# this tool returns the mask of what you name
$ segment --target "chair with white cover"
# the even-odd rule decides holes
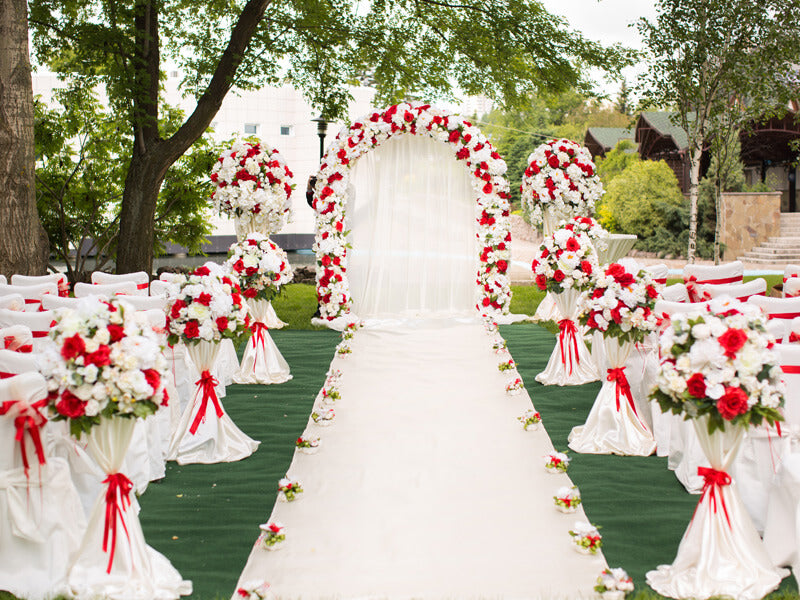
[[[165,296],[144,296],[132,295],[121,299],[122,301],[127,303],[138,311],[160,310],[163,314],[165,312],[167,300]]]
[[[4,295],[0,295],[0,308],[3,308],[16,311],[25,311],[26,309],[25,299],[21,294],[15,293],[11,293]]]
[[[43,283],[32,285],[0,285],[0,295],[18,294],[23,297],[26,311],[38,311],[41,307],[41,297],[46,294],[50,294],[58,296],[58,286],[54,283]]]
[[[698,296],[704,300],[725,296],[736,299],[743,302],[747,301],[750,297],[764,296],[767,289],[767,283],[765,279],[761,278],[757,278],[745,283],[717,284],[697,284]]]
[[[74,309],[82,300],[82,298],[74,297],[63,297],[48,295],[42,298],[42,308],[45,310],[56,310],[62,308],[67,308]]]
[[[135,283],[139,293],[147,296],[150,282],[150,277],[145,271],[123,274],[112,274],[99,271],[94,271],[91,276],[91,283],[97,285],[105,285],[126,282],[131,282]]]
[[[96,296],[105,298],[109,298],[115,295],[144,295],[141,290],[137,289],[137,284],[131,281],[123,281],[123,282],[108,284],[91,284],[79,282],[74,285],[74,295],[78,298],[90,296]]]
[[[800,265],[792,264],[788,264],[784,266],[783,283],[784,283],[789,279],[793,277],[800,277]]]
[[[772,297],[752,296],[747,303],[758,306],[767,315],[770,325],[770,331],[778,340],[782,340],[790,335],[792,321],[797,318],[800,318],[800,297],[792,298],[778,298]],[[781,332],[780,336],[776,335]]]
[[[683,267],[683,275],[684,283],[688,283],[687,288],[691,301],[698,301],[702,299],[697,296],[695,289],[695,285],[704,284],[721,285],[719,284],[741,283],[743,281],[744,269],[742,261],[733,261],[733,262],[716,265],[706,265],[688,264]]]
[[[4,275],[0,274],[0,285],[4,285],[8,283],[6,278]]]
[[[39,353],[23,353],[5,349],[0,349],[0,379],[6,379],[20,374],[40,371],[39,357]]]
[[[62,273],[53,273],[45,275],[37,276],[32,276],[17,274],[12,275],[10,284],[24,286],[33,286],[45,283],[53,283],[57,285],[59,296],[67,296],[69,293],[69,283],[66,274]]]
[[[54,311],[29,312],[22,312],[5,309],[0,309],[0,327],[7,327],[15,325],[24,325],[30,329],[33,337],[33,351],[40,352],[49,342],[48,334],[55,317]]]
[[[30,328],[24,325],[15,325],[7,327],[0,327],[0,348],[21,353],[31,353],[33,350],[32,341],[33,337]]]
[[[673,302],[689,302],[689,296],[686,287],[683,283],[677,283],[663,287],[660,293],[662,299]]]
[[[783,285],[783,297],[790,298],[800,296],[800,277],[790,277]]]
[[[153,280],[150,285],[150,297],[166,297],[178,290],[178,286],[170,282],[159,280]]]
[[[45,379],[39,373],[27,373],[0,381],[0,504],[0,587],[19,597],[41,599],[66,593],[66,577],[72,559],[80,545],[86,525],[86,520],[64,460],[49,455],[42,441],[41,428],[47,423],[41,409],[48,392]]]
[[[662,285],[666,285],[667,280],[669,273],[669,269],[668,265],[661,263],[663,264],[657,264],[646,266],[645,269],[651,276],[654,282]]]

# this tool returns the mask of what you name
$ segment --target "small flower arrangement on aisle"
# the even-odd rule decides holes
[[[336,346],[336,356],[342,358],[343,358],[352,353],[352,350],[349,344],[349,340],[343,340]]]
[[[259,525],[262,532],[258,539],[257,544],[264,549],[270,551],[277,550],[281,548],[286,539],[285,528],[281,523],[274,521]]]
[[[301,436],[297,438],[295,444],[297,450],[305,454],[315,454],[319,450],[321,443],[320,438],[308,438]]]
[[[268,600],[274,597],[270,590],[271,587],[269,583],[262,581],[250,581],[244,583],[237,589],[234,597],[241,600]]]
[[[286,502],[291,502],[296,500],[304,491],[300,482],[287,476],[281,479],[278,484],[278,489],[279,493],[278,497],[279,501]]]
[[[556,508],[563,513],[574,513],[582,502],[579,490],[576,486],[568,487],[565,486],[558,489],[553,497]]]
[[[495,319],[487,315],[483,315],[483,321],[484,329],[487,334],[491,336],[498,334],[499,328]]]
[[[509,360],[502,362],[498,364],[498,371],[503,372],[508,371],[516,369],[516,364],[513,359],[509,359]]]
[[[625,594],[634,590],[634,585],[632,579],[623,568],[605,568],[598,577],[594,590],[600,594],[606,600],[620,600],[624,598]]]
[[[590,554],[594,555],[602,546],[602,537],[599,532],[597,527],[585,521],[577,521],[569,532],[575,548],[579,553],[586,554]]]
[[[545,468],[548,472],[553,474],[566,473],[571,459],[565,453],[557,452],[557,451],[544,456],[544,464]]]
[[[520,394],[522,389],[524,389],[524,384],[520,377],[516,377],[516,378],[508,382],[505,388],[506,393],[509,395],[516,395]]]
[[[341,396],[337,388],[334,383],[329,383],[327,381],[320,392],[320,397],[322,404],[328,407],[332,406],[335,402],[341,398]]]
[[[262,233],[250,233],[243,241],[233,244],[229,250],[229,257],[225,264],[237,277],[244,297],[249,300],[259,300],[270,301],[281,292],[284,286],[292,280],[293,272],[289,264],[286,252]]]
[[[540,413],[534,410],[529,410],[517,419],[522,423],[524,430],[529,431],[533,431],[537,430],[539,425],[541,422],[541,418]]]
[[[335,411],[331,408],[322,408],[313,411],[311,415],[312,419],[317,426],[322,427],[326,427],[332,425],[335,417]]]
[[[495,354],[504,354],[508,352],[507,347],[507,343],[505,339],[498,337],[493,343],[492,348]]]

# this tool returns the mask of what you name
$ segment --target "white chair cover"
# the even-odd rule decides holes
[[[791,566],[796,581],[800,583],[800,519],[800,453],[794,452],[784,456],[769,491],[763,539],[764,546],[774,566]]]
[[[58,286],[59,295],[64,296],[68,295],[69,291],[69,286],[66,274],[62,273],[52,273],[47,275],[37,276],[29,276],[17,274],[12,275],[11,280],[11,285],[28,286],[33,286],[45,283],[54,283]]]
[[[697,286],[701,297],[705,300],[723,296],[728,296],[742,301],[746,301],[750,298],[765,294],[767,289],[767,282],[762,278],[758,278],[744,283],[722,284],[702,284]]]
[[[279,351],[269,334],[266,323],[270,302],[263,300],[247,300],[253,320],[253,333],[247,343],[242,359],[240,370],[233,377],[234,382],[242,384],[280,384],[292,378],[289,366]]]
[[[800,317],[790,320],[790,322],[785,332],[784,330],[784,337],[783,341],[786,343],[791,343],[800,342]]]
[[[0,309],[0,327],[6,327],[14,325],[23,325],[27,327],[31,330],[33,338],[33,351],[40,352],[50,341],[48,335],[52,324],[56,317],[54,311],[30,312],[22,312],[5,309]]]
[[[777,319],[789,321],[796,318],[800,317],[800,297],[779,298],[759,296],[754,296],[748,299],[748,303],[753,304],[759,307],[766,313],[770,320]]]
[[[81,300],[81,298],[75,297],[66,297],[47,295],[42,297],[42,308],[45,310],[55,310],[61,308],[68,308],[72,309],[76,307]]]
[[[678,302],[689,302],[689,297],[685,285],[681,283],[677,283],[665,287],[661,293],[661,298],[667,301]]]
[[[5,276],[1,274],[0,275],[0,284],[4,285],[7,284],[7,280]]]
[[[134,282],[138,290],[146,296],[148,293],[150,278],[145,271],[123,274],[112,274],[99,271],[94,271],[91,276],[91,280],[92,284],[105,285],[109,285],[124,282]]]
[[[165,296],[147,296],[131,295],[123,299],[126,302],[137,310],[160,310],[163,314],[166,308],[167,300]]]
[[[108,298],[115,295],[147,295],[147,291],[138,289],[136,283],[129,281],[124,281],[120,282],[107,284],[91,284],[79,282],[74,285],[74,293],[75,297],[80,298],[90,296],[98,296]]]
[[[0,419],[0,588],[22,598],[38,600],[66,593],[66,576],[69,565],[80,543],[86,524],[80,501],[71,482],[67,465],[63,460],[48,455],[41,428],[46,419],[35,405],[47,397],[47,383],[39,373],[27,373],[0,381],[0,407],[5,413]],[[16,417],[29,415],[38,426],[25,428],[21,443],[16,440]],[[22,443],[29,469],[23,467]],[[41,450],[37,451],[37,435]]]
[[[32,352],[33,349],[32,344],[33,337],[30,328],[24,325],[14,325],[7,327],[0,327],[0,349],[4,349],[24,353]]]
[[[25,353],[4,349],[0,349],[0,379],[4,379],[14,375],[31,372],[38,373],[40,369],[38,353]]]
[[[54,283],[41,283],[43,284],[28,285],[24,286],[18,285],[0,285],[0,296],[12,294],[17,294],[23,297],[26,311],[38,311],[41,307],[41,297],[46,294],[52,294],[58,296],[58,286]]]
[[[792,264],[787,264],[784,269],[783,280],[784,284],[789,278],[796,277],[800,276],[800,265]]]
[[[787,298],[791,298],[800,295],[800,277],[792,277],[785,282],[783,286],[783,297]]]
[[[683,273],[684,282],[689,284],[687,287],[691,301],[697,301],[701,299],[695,295],[694,286],[698,284],[715,284],[713,285],[736,283],[741,283],[743,280],[744,269],[741,261],[733,261],[733,262],[716,265],[704,265],[688,264],[684,266]]]
[[[179,288],[175,284],[162,280],[153,280],[150,285],[150,297],[159,297],[161,296],[166,297],[177,290]]]
[[[179,464],[233,462],[247,457],[255,451],[259,442],[251,439],[238,428],[224,410],[218,397],[213,392],[213,383],[208,376],[220,349],[220,343],[201,341],[186,347],[188,352],[201,375],[192,403],[184,410],[177,428],[170,443],[169,460],[176,460]]]
[[[10,293],[5,295],[0,295],[0,308],[2,308],[17,311],[26,311],[25,300],[21,294],[14,293]]]
[[[791,331],[791,321],[784,319],[772,319],[767,321],[766,326],[768,333],[774,337],[777,343],[788,342]]]
[[[632,390],[625,373],[626,363],[630,355],[633,344],[629,342],[620,343],[616,337],[604,338],[607,376],[584,425],[573,428],[569,436],[569,447],[578,453],[648,456],[656,450],[656,444],[653,435],[637,409]]]
[[[650,273],[651,276],[655,282],[666,286],[667,279],[669,274],[669,269],[668,265],[661,263],[663,264],[657,264],[646,266],[645,270]]]

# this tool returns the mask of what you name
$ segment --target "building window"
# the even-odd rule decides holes
[[[289,136],[293,135],[293,126],[289,125],[281,125],[280,128],[280,135],[283,136]]]
[[[255,135],[259,132],[258,131],[259,124],[253,123],[245,123],[244,126],[244,133],[250,135]]]

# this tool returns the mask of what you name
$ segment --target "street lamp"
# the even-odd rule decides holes
[[[310,121],[317,123],[317,133],[320,139],[319,154],[321,160],[324,154],[324,145],[328,123],[328,122],[322,115]]]

